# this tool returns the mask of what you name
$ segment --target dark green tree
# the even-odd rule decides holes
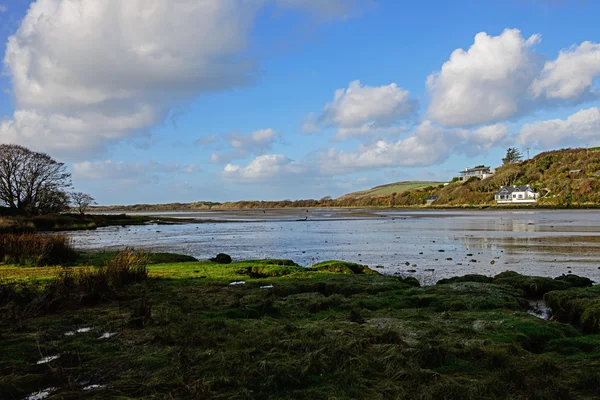
[[[68,196],[66,191],[71,185],[71,176],[64,164],[53,159],[47,154],[32,151],[22,146],[7,144],[0,144],[0,203],[20,214],[32,215],[59,212],[64,210],[68,205]]]
[[[502,159],[504,165],[505,164],[515,163],[522,160],[523,156],[523,155],[518,149],[513,147],[514,148],[508,148],[507,151],[505,158]]]

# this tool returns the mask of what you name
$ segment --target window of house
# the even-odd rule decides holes
[[[517,195],[516,197],[516,194],[513,194],[513,198],[516,199]]]
[[[520,193],[518,196],[519,199],[522,199],[523,197],[522,193],[521,195]]]

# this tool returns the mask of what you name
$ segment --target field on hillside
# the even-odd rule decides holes
[[[408,181],[404,182],[398,182],[390,184],[385,185],[381,185],[365,191],[361,191],[347,194],[340,198],[361,197],[371,197],[384,195],[388,195],[394,193],[401,193],[410,190],[415,190],[425,188],[430,186],[434,187],[443,184],[444,182],[416,181]]]

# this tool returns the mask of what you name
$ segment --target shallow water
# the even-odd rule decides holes
[[[230,254],[234,259],[281,258],[291,259],[302,265],[309,265],[324,260],[337,259],[384,267],[377,270],[389,274],[415,275],[424,282],[470,273],[491,275],[507,270],[534,275],[555,276],[571,272],[600,282],[600,210],[546,211],[406,211],[334,210],[321,209],[317,210],[254,210],[250,211],[155,213],[151,215],[164,215],[188,218],[219,220],[228,222],[175,225],[154,225],[104,228],[93,231],[69,232],[76,247],[88,249],[120,248],[127,246],[155,251],[165,251],[187,254],[200,259],[207,259],[220,252]]]

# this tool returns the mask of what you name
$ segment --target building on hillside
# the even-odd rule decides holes
[[[528,185],[526,186],[502,186],[495,195],[495,199],[498,204],[527,204],[536,203],[539,197],[539,193]]]
[[[493,175],[494,171],[489,169],[491,167],[479,166],[472,168],[467,168],[463,171],[460,171],[460,175],[458,178],[459,181],[465,181],[472,177],[476,177],[483,180]]]
[[[439,199],[439,196],[428,196],[426,199],[426,205],[430,205]]]

